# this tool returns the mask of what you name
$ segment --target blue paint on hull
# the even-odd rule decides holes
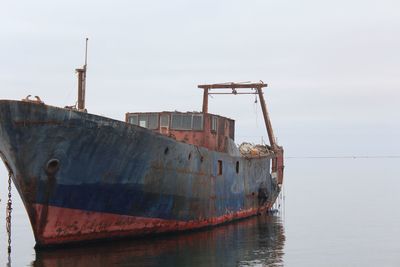
[[[240,211],[259,208],[258,192],[261,187],[265,188],[269,198],[263,205],[272,205],[280,189],[269,173],[271,158],[257,158],[249,159],[234,156],[183,143],[134,125],[90,114],[38,104],[1,100],[0,105],[0,151],[3,159],[15,175],[14,182],[28,211],[32,224],[36,224],[30,207],[34,204],[44,204],[58,207],[100,212],[184,221],[218,217]],[[53,175],[46,173],[46,165],[51,158],[59,160],[59,170]],[[223,161],[223,175],[217,175],[217,160]],[[239,162],[240,172],[236,173],[236,162]]]

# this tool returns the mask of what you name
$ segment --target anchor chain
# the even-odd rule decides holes
[[[12,253],[11,252],[11,217],[12,207],[11,182],[11,178],[12,174],[13,173],[9,172],[8,179],[8,199],[6,209],[6,228],[8,236],[8,254]]]

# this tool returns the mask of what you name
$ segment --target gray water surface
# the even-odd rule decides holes
[[[11,259],[11,266],[177,266],[400,266],[400,213],[397,206],[400,202],[400,159],[286,159],[285,180],[285,208],[275,216],[264,215],[213,228],[194,232],[128,241],[123,241],[71,248],[35,252],[33,237],[25,210],[16,192],[14,192],[13,229],[13,243]],[[5,266],[8,262],[6,250],[5,212],[0,212],[0,265]],[[0,184],[1,209],[5,210],[6,194],[6,174],[3,167],[0,172],[4,178]]]

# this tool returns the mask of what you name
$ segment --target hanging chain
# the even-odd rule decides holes
[[[6,228],[8,236],[8,254],[12,253],[11,252],[11,217],[12,207],[11,182],[11,178],[12,174],[13,173],[9,172],[8,181],[8,198],[6,210]]]

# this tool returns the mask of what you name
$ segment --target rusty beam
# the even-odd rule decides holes
[[[275,150],[277,147],[276,141],[273,130],[272,126],[267,109],[263,94],[262,87],[258,87],[257,90],[258,96],[259,94],[260,104],[262,109],[264,120],[266,127],[270,144],[273,149]]]
[[[229,95],[233,94],[235,95],[250,94],[257,94],[257,92],[235,92],[233,93],[209,93],[209,95],[225,95],[229,94]]]
[[[202,113],[208,113],[208,100],[209,90],[208,88],[204,88],[203,98],[203,102]]]
[[[266,86],[268,85],[261,82],[259,83],[228,83],[212,84],[198,85],[198,88],[207,89],[227,89],[246,88],[257,88],[268,87]]]

